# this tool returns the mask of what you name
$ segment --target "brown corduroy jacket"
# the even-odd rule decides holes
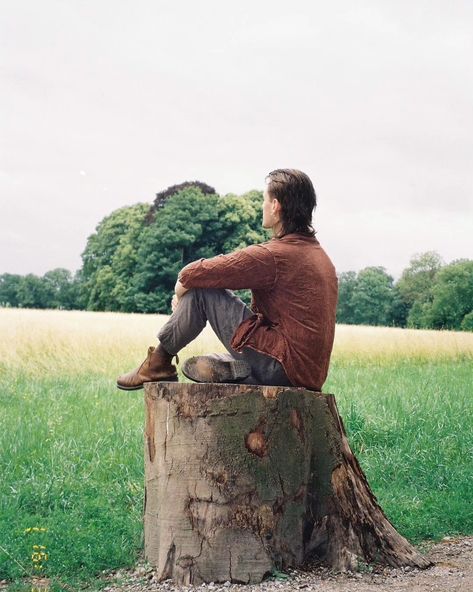
[[[281,238],[275,238],[265,243],[248,247],[230,254],[196,261],[185,267],[178,277],[184,288],[204,288],[251,289],[253,316],[242,322],[233,336],[232,346],[237,352],[248,347],[277,359],[282,365],[290,381],[296,386],[320,390],[327,376],[334,337],[338,283],[334,266],[315,238],[296,234],[289,234]]]

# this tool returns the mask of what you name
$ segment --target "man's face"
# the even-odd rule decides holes
[[[268,190],[267,185],[264,190],[263,197],[264,195],[262,208],[263,216],[263,222],[262,224],[263,228],[271,228],[274,224],[274,218],[272,205],[273,201],[270,196]]]

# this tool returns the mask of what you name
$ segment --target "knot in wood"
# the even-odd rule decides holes
[[[258,431],[254,431],[246,435],[245,441],[245,445],[248,451],[260,457],[266,456],[267,452],[267,444],[264,436],[265,435]]]

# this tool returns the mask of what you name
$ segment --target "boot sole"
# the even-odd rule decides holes
[[[184,362],[181,368],[182,373],[189,379],[195,382],[204,383],[215,383],[238,382],[248,377],[252,370],[246,362],[239,360],[233,360],[231,361],[212,358],[208,356],[197,356],[188,359]]]
[[[141,385],[128,387],[120,385],[116,383],[117,388],[121,390],[127,391],[131,391],[143,389],[145,384],[152,382],[178,382],[178,377],[172,378],[174,377],[170,377],[170,378],[163,379],[158,381],[152,381],[146,382],[142,384]]]

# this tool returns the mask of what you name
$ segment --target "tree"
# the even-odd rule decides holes
[[[54,293],[50,285],[42,278],[33,274],[29,274],[22,277],[17,290],[18,306],[24,308],[36,308],[43,309],[50,308],[54,298]]]
[[[470,321],[468,316],[473,310],[473,260],[461,260],[455,261],[441,269],[436,276],[432,292],[433,298],[428,310],[428,315],[433,328],[453,329],[468,328]]]
[[[409,314],[409,307],[407,303],[404,299],[396,283],[393,287],[392,300],[390,315],[390,324],[397,327],[406,327],[407,323],[407,319]]]
[[[198,188],[203,195],[217,194],[216,193],[215,189],[205,183],[195,180],[197,181],[188,181],[175,185],[171,186],[164,190],[157,193],[147,217],[147,222],[154,220],[156,212],[161,208],[164,207],[169,197],[171,197],[176,194],[189,188]]]
[[[212,582],[257,583],[274,570],[287,570],[311,561],[322,562],[333,570],[357,570],[359,566],[374,563],[400,567],[426,568],[431,564],[398,533],[382,511],[350,446],[333,395],[312,392],[300,388],[234,384],[181,384],[173,382],[146,384],[144,551],[159,580],[173,579],[174,583],[186,586]]]
[[[432,299],[432,289],[434,282],[436,276],[443,264],[441,257],[435,251],[430,251],[424,253],[415,255],[410,261],[409,267],[405,269],[396,285],[401,300],[408,312],[406,321],[408,326],[413,327],[428,327],[430,322],[428,317],[428,313]]]
[[[460,326],[460,329],[466,331],[473,331],[473,311],[464,316]]]
[[[19,307],[18,290],[22,280],[22,275],[14,274],[5,273],[5,274],[0,275],[0,307]]]
[[[134,305],[133,294],[130,290],[130,279],[134,273],[138,258],[140,239],[144,226],[145,217],[149,210],[149,206],[145,204],[138,204],[118,209],[103,219],[97,227],[95,233],[88,238],[86,247],[82,255],[83,265],[81,272],[82,300],[84,307],[90,310],[110,310],[131,311],[135,310]]]
[[[219,235],[221,228],[218,213],[219,196],[215,194],[203,194],[198,187],[187,187],[167,199],[166,205],[156,213],[154,221],[145,227],[140,237],[140,244],[137,255],[137,263],[131,283],[133,288],[135,309],[142,312],[168,312],[175,282],[179,271],[186,264],[197,259],[211,257],[219,252]]]
[[[218,214],[221,234],[218,241],[220,245],[221,252],[228,253],[245,247],[251,244],[256,244],[268,240],[268,232],[262,228],[262,210],[261,206],[263,199],[263,195],[261,191],[251,191],[239,196],[232,194],[228,194],[219,199],[219,209]]]
[[[389,325],[391,320],[391,313],[393,301],[393,278],[387,274],[383,267],[367,267],[359,272],[356,281],[352,295],[350,300],[350,304],[353,308],[353,323],[357,324],[380,325]]]
[[[338,293],[337,320],[338,323],[350,324],[354,323],[355,314],[354,311],[354,307],[352,301],[353,294],[356,288],[357,280],[357,275],[355,271],[341,272],[338,279],[338,285],[339,289]]]
[[[402,295],[408,304],[412,305],[414,301],[423,299],[424,295],[429,292],[437,273],[443,265],[443,261],[439,254],[434,251],[429,251],[424,253],[413,255],[408,266],[403,272],[397,285]]]
[[[48,304],[48,308],[59,308],[71,310],[78,307],[78,285],[77,281],[69,270],[62,268],[56,268],[56,269],[46,272],[42,278],[45,283],[47,291],[51,296],[51,300]]]
[[[424,301],[420,300],[416,300],[411,307],[408,312],[407,319],[407,326],[410,328],[432,328],[432,323],[430,315],[431,306],[431,302],[428,300]]]

